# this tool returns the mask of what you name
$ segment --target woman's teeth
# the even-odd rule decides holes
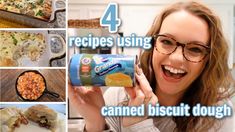
[[[180,69],[178,69],[168,66],[164,66],[164,69],[170,71],[171,73],[178,74],[178,73],[183,74],[187,72]]]
[[[179,79],[183,77],[187,74],[187,72],[181,69],[177,69],[170,66],[162,66],[162,69],[165,76],[168,77],[176,79]]]

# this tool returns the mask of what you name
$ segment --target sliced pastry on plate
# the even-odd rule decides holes
[[[34,106],[33,106],[27,109],[27,111],[25,113],[26,117],[30,120],[39,124],[39,126],[44,127],[48,129],[49,129],[54,132],[56,128],[57,124],[57,113],[52,109],[51,109],[44,105],[36,105]]]
[[[21,110],[16,108],[17,107],[10,107],[2,109],[0,111],[0,116],[1,114],[0,118],[1,132],[13,132],[15,128],[20,126],[20,124],[24,124],[26,125],[28,124],[28,120],[26,118],[21,112]]]

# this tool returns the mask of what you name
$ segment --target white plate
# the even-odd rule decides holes
[[[13,132],[52,132],[48,129],[43,127],[41,127],[36,123],[29,120],[28,119],[29,123],[27,125],[21,124],[19,128],[15,128],[15,131]],[[57,126],[55,132],[65,132],[65,121],[66,117],[65,115],[61,113],[57,113],[57,122],[58,120]]]

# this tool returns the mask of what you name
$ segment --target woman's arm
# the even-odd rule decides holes
[[[156,128],[153,122],[153,119],[147,119],[138,123],[131,125],[127,127],[123,127],[122,124],[122,117],[106,117],[106,122],[109,127],[108,127],[109,129],[107,130],[111,130],[115,132],[151,132],[160,132],[158,128]],[[111,87],[104,93],[104,97],[106,106],[117,106],[119,105],[126,100],[127,95],[124,88],[115,87]]]

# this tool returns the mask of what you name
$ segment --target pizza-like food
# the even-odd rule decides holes
[[[39,98],[43,93],[45,89],[46,84],[45,83],[43,77],[41,75],[34,72],[26,72],[18,78],[17,85],[17,89],[22,98],[30,100],[35,100]]]
[[[52,1],[50,0],[0,0],[0,9],[3,10],[20,14],[24,14],[30,16],[44,20],[49,21],[52,13]]]
[[[43,34],[39,33],[18,32],[10,31],[0,31],[0,66],[17,66],[19,65],[18,60],[22,57],[26,57],[30,58],[31,61],[35,61],[38,60],[45,50],[46,46],[45,41]]]

